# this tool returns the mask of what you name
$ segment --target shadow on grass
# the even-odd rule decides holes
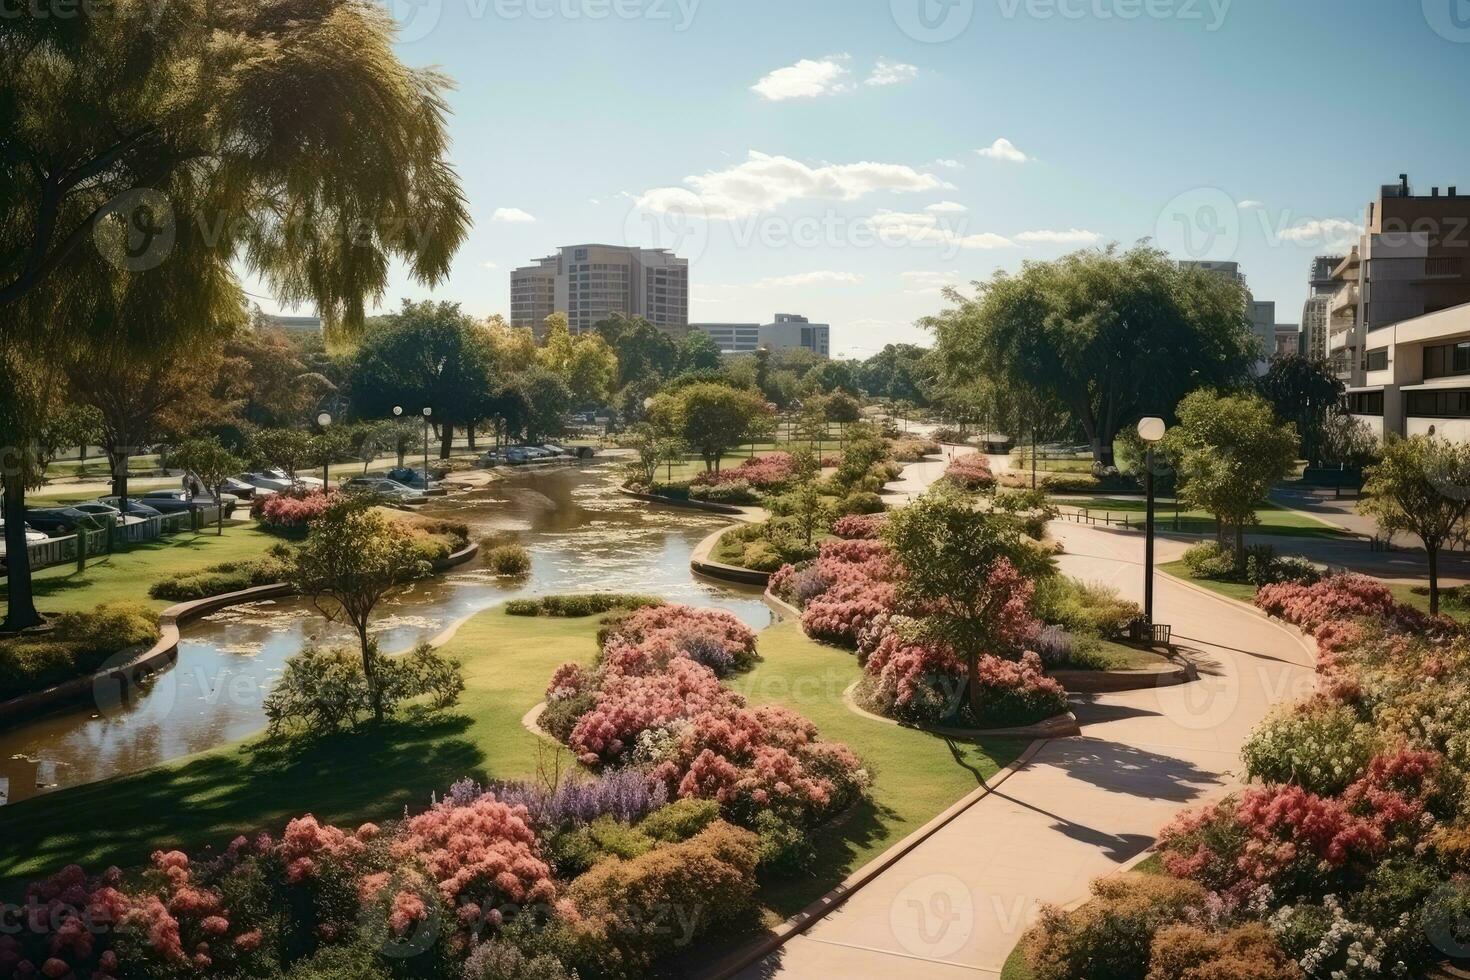
[[[484,781],[482,750],[464,736],[473,722],[461,714],[424,721],[392,721],[358,731],[282,746],[255,743],[230,746],[173,765],[44,795],[0,810],[0,840],[7,842],[0,856],[0,895],[18,894],[20,884],[75,860],[90,870],[138,864],[157,848],[221,848],[237,835],[265,830],[278,835],[288,820],[309,811],[324,821],[379,820],[401,816],[404,807],[426,807],[432,793],[467,775]]]

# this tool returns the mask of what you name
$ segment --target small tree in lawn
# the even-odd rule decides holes
[[[419,559],[407,531],[388,522],[380,513],[362,502],[348,500],[331,505],[311,526],[309,535],[296,555],[291,582],[329,622],[345,621],[356,631],[363,661],[363,670],[375,719],[381,721],[384,714],[384,698],[377,668],[378,652],[368,633],[372,616],[380,603],[429,572],[429,564]]]
[[[796,478],[796,483],[791,495],[791,512],[797,529],[803,534],[806,545],[811,546],[817,529],[823,527],[829,519],[829,509],[820,492],[817,478],[820,471],[820,458],[809,449],[802,448],[792,452]]]
[[[680,437],[703,459],[707,471],[719,472],[723,456],[730,450],[768,431],[770,411],[763,397],[753,392],[715,383],[697,383],[658,397],[651,413],[656,425],[666,434]]]
[[[967,496],[939,487],[923,495],[919,500],[890,514],[883,533],[904,575],[898,587],[900,609],[916,618],[917,628],[925,640],[949,646],[966,661],[968,701],[973,719],[982,717],[978,664],[981,654],[1007,655],[1021,620],[1029,616],[1021,583],[1052,573],[1052,561],[1027,538],[1022,517],[1002,510],[979,507]]]
[[[178,446],[171,455],[171,460],[174,465],[194,474],[207,487],[213,491],[217,504],[217,535],[222,535],[222,528],[224,509],[221,501],[222,487],[226,479],[244,468],[245,462],[228,451],[215,437],[191,439]]]
[[[1375,518],[1385,532],[1405,531],[1419,537],[1425,546],[1428,565],[1431,615],[1439,614],[1438,554],[1445,545],[1467,540],[1466,518],[1470,511],[1470,445],[1437,437],[1420,435],[1405,439],[1391,438],[1384,446],[1381,461],[1368,469],[1360,510]]]
[[[1270,488],[1293,472],[1298,444],[1294,423],[1278,424],[1270,404],[1257,395],[1223,395],[1203,390],[1188,395],[1178,406],[1179,424],[1169,431],[1162,446],[1176,470],[1179,483],[1178,497],[1185,506],[1205,510],[1216,516],[1223,534],[1226,528],[1234,530],[1236,570],[1245,571],[1244,529],[1256,521],[1256,511],[1267,504]]]
[[[260,430],[251,438],[251,454],[262,464],[281,469],[290,481],[296,482],[298,471],[309,465],[312,457],[312,437],[306,432],[293,429],[277,428]]]

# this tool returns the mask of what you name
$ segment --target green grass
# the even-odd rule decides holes
[[[1003,967],[1000,976],[1000,980],[1033,980],[1034,976],[1025,960],[1021,946],[1018,944],[1011,953]]]
[[[1089,659],[1095,665],[1093,669],[1106,670],[1137,670],[1158,666],[1167,660],[1161,654],[1131,644],[1109,639],[1100,639],[1098,648]]]
[[[774,918],[784,918],[803,908],[849,875],[973,790],[1019,756],[1030,741],[1012,739],[956,740],[874,721],[851,712],[841,695],[862,673],[853,653],[816,643],[804,635],[798,623],[788,622],[769,628],[760,635],[761,663],[749,674],[731,683],[754,704],[780,704],[811,718],[824,738],[846,743],[866,764],[875,778],[870,798],[834,825],[818,831],[812,839],[818,855],[816,875],[770,885],[760,896]]]
[[[1254,585],[1247,583],[1231,582],[1195,577],[1185,563],[1182,560],[1159,565],[1160,570],[1215,592],[1226,597],[1251,604],[1257,590]]]
[[[279,831],[290,818],[305,813],[346,825],[401,816],[405,806],[420,806],[459,778],[530,778],[552,747],[520,725],[526,711],[541,700],[551,672],[567,660],[591,663],[599,619],[517,618],[493,608],[469,620],[444,650],[464,663],[466,689],[456,710],[428,721],[404,721],[282,748],[246,740],[149,770],[59,792],[0,809],[0,881],[7,888],[73,861],[91,868],[136,865],[156,848],[222,846],[242,832]],[[876,773],[872,798],[815,836],[819,874],[774,886],[763,895],[774,919],[794,912],[961,797],[1018,755],[1027,744],[1018,740],[955,741],[865,720],[844,708],[840,694],[859,673],[853,655],[808,641],[795,623],[763,632],[760,641],[764,662],[734,685],[758,704],[783,704],[811,717],[826,738],[847,742]]]
[[[149,599],[147,590],[154,582],[171,574],[196,571],[215,564],[263,555],[279,539],[250,525],[226,525],[221,536],[211,529],[196,534],[185,532],[88,559],[86,569],[79,573],[72,562],[42,569],[34,574],[33,585],[37,606],[42,612],[89,610],[99,603],[121,601],[144,602],[160,610],[171,603]],[[0,583],[0,601],[6,596],[6,587]]]
[[[1256,511],[1261,524],[1249,529],[1248,533],[1258,534],[1337,539],[1348,538],[1352,535],[1306,514],[1286,509],[1274,504],[1266,504]],[[1130,526],[1142,527],[1146,510],[1146,501],[1140,498],[1097,498],[1093,499],[1053,499],[1053,503],[1065,509],[1086,511],[1100,517],[1111,515],[1115,524],[1127,521]],[[1216,529],[1215,519],[1205,511],[1181,510],[1176,516],[1174,500],[1159,500],[1156,505],[1156,525],[1160,531],[1190,534],[1214,534]]]

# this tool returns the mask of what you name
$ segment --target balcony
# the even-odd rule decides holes
[[[1360,295],[1359,286],[1354,282],[1349,282],[1336,292],[1331,298],[1328,305],[1330,316],[1335,319],[1351,311],[1355,322]]]

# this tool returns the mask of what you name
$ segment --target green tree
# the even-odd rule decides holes
[[[967,496],[940,487],[929,491],[912,504],[892,512],[882,532],[904,574],[899,586],[900,607],[914,616],[924,639],[951,647],[967,664],[967,698],[973,719],[982,715],[978,665],[981,654],[1006,655],[1006,638],[1015,632],[1007,610],[1014,596],[1015,574],[1030,580],[1052,573],[1052,562],[1027,536],[1024,518],[1014,512],[975,505]]]
[[[0,146],[8,178],[0,184],[0,341],[26,336],[49,345],[111,338],[121,328],[144,336],[155,326],[98,319],[89,313],[112,296],[119,280],[178,278],[196,288],[159,294],[161,322],[186,327],[215,282],[233,284],[232,262],[247,264],[284,303],[312,303],[332,330],[362,323],[365,298],[382,293],[395,258],[417,279],[431,283],[444,275],[470,223],[457,178],[447,162],[446,79],[435,71],[409,69],[394,54],[392,21],[383,11],[354,0],[325,0],[308,6],[288,0],[234,0],[173,6],[162,17],[146,0],[116,0],[74,8],[73,16],[7,17],[0,24],[0,76],[7,80],[0,106]]]
[[[542,369],[531,371],[521,382],[521,389],[525,398],[524,433],[526,441],[532,443],[559,436],[565,429],[567,416],[573,405],[572,394],[566,382],[555,373]]]
[[[537,350],[537,361],[564,381],[570,391],[572,400],[578,405],[605,404],[617,379],[619,362],[612,347],[598,334],[590,333],[574,337],[570,334],[565,313],[556,313],[547,318],[544,344]]]
[[[862,363],[857,372],[857,379],[861,388],[872,397],[908,402],[921,406],[928,404],[928,391],[933,382],[934,368],[929,350],[912,344],[888,344],[877,354]]]
[[[217,502],[221,501],[222,488],[225,480],[245,467],[245,461],[231,453],[215,437],[190,439],[177,446],[170,455],[170,460],[173,465],[197,476],[201,483],[212,490]],[[221,504],[217,509],[217,535],[222,535],[224,508]]]
[[[1179,502],[1188,507],[1203,509],[1216,516],[1222,533],[1233,530],[1237,571],[1245,569],[1244,528],[1257,522],[1256,511],[1267,503],[1271,487],[1291,474],[1296,460],[1297,435],[1293,424],[1279,424],[1270,405],[1256,394],[1221,395],[1211,391],[1198,391],[1186,397],[1177,408],[1179,424],[1168,431],[1161,448],[1177,472]]]
[[[1433,436],[1418,435],[1407,439],[1390,438],[1384,446],[1381,461],[1368,469],[1360,510],[1373,518],[1386,533],[1406,532],[1417,536],[1425,546],[1428,567],[1431,615],[1438,615],[1440,607],[1438,555],[1445,546],[1467,541],[1466,517],[1470,512],[1470,444]]]
[[[335,425],[309,436],[305,460],[307,466],[322,468],[324,486],[330,488],[330,465],[346,460],[352,451],[353,433],[347,426]]]
[[[261,430],[253,435],[250,441],[250,455],[258,464],[281,469],[292,482],[296,481],[299,471],[311,465],[313,457],[312,437],[303,430],[279,428]]]
[[[719,345],[705,332],[698,330],[691,330],[678,345],[677,368],[681,373],[720,370],[722,363],[722,355]]]
[[[1341,399],[1345,385],[1324,361],[1293,354],[1272,359],[1267,373],[1257,381],[1257,389],[1271,404],[1279,420],[1294,423],[1301,438],[1303,456],[1314,465],[1319,465],[1323,458],[1324,430],[1328,419]]]
[[[796,482],[790,494],[790,512],[796,530],[802,534],[805,544],[810,547],[817,531],[830,526],[832,510],[821,493],[818,478],[821,466],[820,458],[809,449],[801,448],[792,451]]]
[[[825,393],[842,391],[855,396],[859,390],[857,366],[852,362],[837,360],[823,360],[810,369],[803,378],[803,383],[809,388]]]
[[[291,582],[329,622],[346,621],[356,633],[363,662],[363,671],[375,720],[381,721],[385,711],[384,689],[379,681],[379,654],[369,632],[374,611],[384,601],[430,571],[429,564],[420,560],[410,536],[401,526],[389,523],[379,512],[358,501],[344,501],[333,505],[312,524],[308,538],[295,554]]]
[[[652,380],[665,380],[677,373],[678,359],[678,348],[673,339],[643,318],[615,312],[610,318],[597,324],[595,330],[615,351],[618,362],[618,388]]]
[[[1229,387],[1244,380],[1257,355],[1246,315],[1244,287],[1204,271],[1181,267],[1162,252],[1142,244],[1121,254],[1116,248],[1080,251],[1051,262],[1027,262],[1019,274],[996,273],[973,300],[951,290],[953,308],[924,322],[935,333],[938,360],[949,382],[962,384],[989,377],[1064,403],[1085,432],[1098,462],[1112,465],[1114,437],[1128,421],[1175,404],[1189,392],[1205,386]]]
[[[405,301],[399,312],[386,316],[365,334],[351,368],[349,386],[351,404],[358,417],[381,418],[390,416],[394,407],[402,407],[407,415],[419,416],[424,407],[432,408],[432,423],[439,427],[441,459],[450,457],[455,429],[478,421],[486,411],[488,397],[495,388],[498,374],[492,334],[468,315],[455,302]]]
[[[771,416],[765,400],[756,393],[713,383],[698,383],[656,398],[652,414],[655,422],[664,433],[680,437],[703,459],[707,471],[719,472],[722,458],[728,451],[770,430]]]

